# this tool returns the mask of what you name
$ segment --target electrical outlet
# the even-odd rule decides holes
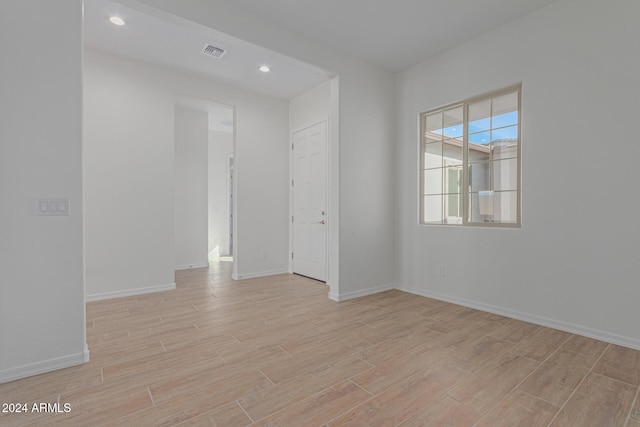
[[[266,250],[262,250],[260,253],[260,258],[263,258],[261,259],[267,258],[267,254]]]
[[[436,275],[439,277],[445,277],[445,266],[443,265],[441,265],[436,268]]]

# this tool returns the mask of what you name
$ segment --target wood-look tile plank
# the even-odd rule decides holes
[[[539,366],[538,362],[507,352],[460,383],[447,394],[456,400],[481,412],[485,412],[505,396]]]
[[[471,427],[482,416],[479,412],[447,396],[443,396],[437,400],[434,404],[430,405],[417,413],[398,426],[402,427]]]
[[[149,384],[161,378],[157,373],[170,372],[177,366],[183,366],[181,373],[185,375],[196,370],[201,370],[210,369],[223,366],[225,362],[223,358],[215,351],[215,348],[206,348],[193,346],[185,349],[176,350],[158,355],[145,356],[140,358],[112,364],[108,362],[105,363],[102,372],[103,378],[105,383],[110,383],[116,379],[128,377],[133,378],[140,382],[143,377],[149,378],[144,384]]]
[[[578,388],[574,394],[552,423],[551,426],[567,426],[571,425],[585,427],[598,427],[605,426],[609,427],[624,426],[626,422],[638,388],[616,380],[592,373],[585,380]]]
[[[586,376],[593,366],[594,361],[590,358],[568,351],[561,349],[550,357],[527,378],[518,388],[523,391],[560,407],[565,403],[576,388]]]
[[[515,353],[527,358],[542,362],[554,352],[573,335],[566,332],[548,328],[541,328],[531,335],[524,339],[511,350]]]
[[[238,401],[252,419],[258,420],[263,418],[309,396],[319,392],[336,384],[344,382],[353,376],[370,369],[371,365],[355,357],[351,356],[331,363],[322,367],[267,388],[244,398]]]
[[[456,307],[448,312],[447,314],[437,321],[430,325],[431,328],[444,333],[454,331],[480,320],[484,316],[475,310],[465,307]]]
[[[113,331],[92,333],[88,332],[87,335],[87,343],[89,347],[93,347],[99,344],[105,344],[109,342],[118,342],[118,340],[122,340],[130,337],[129,333],[127,329],[118,329]]]
[[[629,416],[632,420],[640,422],[640,388],[639,388],[635,401]]]
[[[87,330],[88,335],[113,331],[128,328],[143,327],[160,323],[162,320],[160,316],[156,314],[142,314],[140,315],[123,317],[123,318],[107,320],[99,320],[93,321],[93,327]]]
[[[235,426],[243,426],[252,423],[250,419],[234,400],[237,396],[253,392],[256,386],[264,385],[264,378],[255,373],[219,384],[213,384],[211,388],[199,389],[195,392],[184,397],[172,399],[159,403],[152,407],[112,421],[105,425],[110,426],[143,426],[166,427],[181,425],[184,421],[188,425],[208,425]]]
[[[345,412],[355,406],[364,402],[373,396],[349,380],[294,404],[251,425],[254,426],[269,426],[273,427],[280,426],[316,426],[326,423],[337,415]]]
[[[490,335],[496,338],[513,343],[518,343],[543,327],[518,320],[513,319],[503,326],[491,332]]]
[[[511,427],[516,426],[539,427],[546,427],[553,419],[558,412],[560,408],[536,397],[515,389],[473,427]]]
[[[594,368],[594,373],[625,382],[632,385],[640,386],[640,351],[611,344],[604,353]]]
[[[443,327],[437,328],[437,324],[430,327],[443,332],[442,336],[436,340],[438,345],[454,349],[468,345],[468,343],[476,341],[484,337],[500,327],[507,322],[504,318],[497,316],[493,318],[488,318],[484,316],[467,316],[468,322],[463,322],[456,327],[451,328],[447,327]]]
[[[318,327],[323,331],[327,331],[339,329],[346,324],[354,323],[358,322],[364,325],[360,320],[369,313],[373,308],[359,300],[360,304],[354,304],[342,305],[345,303],[349,303],[351,301],[346,301],[319,314],[316,314],[315,317],[310,320],[312,324]]]
[[[50,418],[50,425],[98,425],[108,421],[116,416],[124,416],[152,406],[153,402],[146,386],[131,385],[115,387],[109,386],[97,386],[90,389],[84,389],[60,395],[60,402],[71,404],[71,412]]]
[[[186,375],[171,375],[170,377],[161,379],[150,385],[151,393],[156,403],[163,402],[173,399],[184,397],[201,389],[206,388],[213,384],[221,384],[226,381],[236,381],[237,378],[246,379],[245,376],[250,379],[260,380],[260,385],[264,385],[261,389],[272,384],[265,376],[266,382],[262,382],[263,374],[259,372],[257,368],[252,369],[242,364],[225,364],[218,366],[202,370],[196,370]]]
[[[413,319],[416,321],[410,324],[402,323],[404,324],[395,324],[393,323],[364,331],[360,336],[361,339],[373,344],[378,344],[383,342],[405,334],[409,330],[420,325],[417,317]]]
[[[386,390],[372,399],[353,409],[337,419],[328,423],[332,427],[357,427],[364,426],[377,427],[394,426],[409,418],[418,411],[423,409],[439,397],[444,395],[447,390],[456,383],[455,379],[444,374],[435,368],[415,375],[403,382]]]
[[[126,339],[121,342],[104,345],[93,346],[89,347],[91,354],[91,360],[98,364],[104,363],[107,361],[112,363],[117,362],[123,362],[136,359],[147,356],[158,355],[166,351],[161,341],[155,337],[136,340]]]
[[[595,363],[605,350],[609,344],[607,343],[586,337],[574,335],[561,347],[562,350],[569,351],[580,355]]]
[[[437,322],[448,316],[454,316],[458,313],[464,313],[468,308],[461,306],[441,301],[437,301],[429,298],[424,298],[423,303],[419,306],[414,308],[413,311],[425,318],[425,322],[428,324],[432,324]]]
[[[417,332],[412,330],[404,334],[378,344],[371,346],[355,354],[357,356],[368,362],[376,365],[383,362],[388,359],[396,356],[400,353],[404,353],[408,351],[416,351],[420,349],[425,349],[437,346],[435,342],[441,335],[441,333],[427,328],[424,328]]]
[[[333,361],[348,357],[369,346],[367,342],[363,341],[359,341],[359,346],[354,347],[349,343],[342,341],[338,341],[332,345],[319,348],[314,348],[307,352],[301,353],[291,356],[289,360],[285,363],[276,363],[266,364],[261,369],[264,374],[275,383],[279,383],[287,380],[325,365]]]
[[[204,398],[207,406],[214,408],[221,406],[246,396],[267,388],[273,385],[267,378],[258,371],[251,371],[235,377],[219,381],[213,379],[206,382],[193,383],[190,387],[183,388],[179,387],[167,389],[150,387],[154,402],[158,405],[178,399],[185,399],[196,403],[198,407],[202,406],[201,402]]]
[[[285,333],[289,330],[297,330],[300,328],[300,324],[287,318],[280,318],[280,319],[267,322],[260,322],[259,326],[254,325],[243,330],[235,330],[231,333],[240,341],[246,341],[264,336],[276,336]]]
[[[349,342],[360,342],[355,346],[362,347],[362,335],[373,328],[362,323],[349,323],[340,328],[301,336],[299,332],[294,335],[290,335],[281,344],[282,348],[292,354],[298,354],[310,351],[314,351],[317,348],[332,345],[337,342],[343,341],[349,344]],[[366,345],[369,346],[373,344],[367,342]]]
[[[387,359],[366,372],[351,379],[372,394],[378,394],[416,374],[427,370],[433,367],[447,355],[447,351],[439,347],[428,347],[422,348],[417,351],[409,351],[401,353],[394,357]]]
[[[236,403],[233,403],[217,410],[190,419],[177,425],[178,427],[197,426],[225,427],[249,425],[251,421],[244,412]]]
[[[191,347],[198,344],[206,346],[215,349],[219,349],[231,344],[235,344],[239,342],[235,337],[229,334],[223,333],[218,334],[204,333],[200,330],[195,330],[185,334],[175,333],[162,333],[159,337],[162,343],[167,351],[177,350]]]
[[[286,360],[290,360],[292,356],[279,345],[273,345],[255,346],[250,343],[244,343],[233,343],[215,350],[226,361],[230,363],[241,363],[253,366],[260,367],[274,363],[279,363]]]
[[[443,332],[451,332],[475,324],[481,324],[485,326],[485,331],[487,334],[494,330],[499,328],[511,322],[511,319],[501,316],[468,308],[461,310],[452,310],[452,312],[431,325],[430,328]]]
[[[360,320],[361,322],[374,328],[379,328],[390,324],[401,325],[415,325],[424,322],[424,318],[417,314],[411,312],[390,310],[392,309],[388,306],[384,309],[392,311],[387,311],[371,316],[367,316]]]
[[[478,340],[459,347],[461,348],[455,351],[453,356],[456,362],[457,367],[470,373],[475,371],[494,360],[513,346],[513,343],[494,337],[488,335]]]
[[[199,329],[191,322],[160,322],[147,325],[143,325],[125,330],[131,339],[155,338],[160,339],[169,336],[188,336]]]

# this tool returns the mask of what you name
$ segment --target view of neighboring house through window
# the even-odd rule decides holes
[[[491,225],[517,227],[520,223],[520,85],[421,114],[421,224],[433,224]]]

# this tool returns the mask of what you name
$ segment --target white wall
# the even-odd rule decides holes
[[[85,175],[87,298],[91,300],[174,287],[174,95],[170,87],[163,85],[162,77],[132,63],[85,49],[84,74],[84,164]]]
[[[228,162],[229,156],[233,155],[233,133],[209,130],[209,218],[208,249],[211,251],[218,246],[219,255],[231,255],[230,248],[229,228],[230,222],[229,177]]]
[[[339,245],[330,249],[329,282],[331,289],[330,296],[334,299],[345,299],[394,287],[394,229],[395,225],[394,166],[394,117],[393,76],[391,72],[347,56],[287,31],[276,24],[249,13],[231,2],[218,0],[180,3],[170,0],[142,0],[147,4],[242,39],[331,71],[339,75],[339,92],[332,85],[332,95],[338,98],[331,106],[337,117],[331,117],[331,124],[339,135],[331,138],[331,155],[338,157],[331,162],[331,183],[332,211],[339,214]]]
[[[174,226],[175,268],[178,269],[208,266],[208,158],[208,132],[208,113],[177,107],[175,111],[175,166],[174,189]]]
[[[339,300],[394,288],[395,230],[394,225],[396,208],[395,203],[395,153],[393,133],[393,88],[387,85],[387,73],[362,74],[368,78],[359,79],[357,73],[346,80],[342,73],[340,79],[340,291],[334,298]]]
[[[324,121],[328,121],[331,114],[331,92],[330,81],[329,80],[319,85],[291,100],[289,104],[289,126],[291,134],[297,131],[318,123]]]
[[[640,232],[634,221],[640,216],[640,198],[635,196],[634,183],[638,181],[637,160],[640,150],[635,138],[638,106],[640,65],[637,47],[640,42],[639,3],[621,0],[563,0],[402,72],[397,77],[397,195],[397,282],[401,289],[442,298],[640,348],[640,313],[638,309],[640,265],[637,261]],[[522,81],[522,229],[512,230],[418,225],[418,114],[429,109]],[[437,277],[437,267],[445,266],[445,277]]]
[[[116,293],[161,289],[173,283],[174,256],[173,205],[174,167],[174,107],[176,98],[197,98],[236,106],[236,219],[240,232],[236,233],[238,253],[234,266],[236,278],[283,272],[287,269],[288,163],[287,150],[288,110],[286,102],[214,83],[210,81],[87,49],[85,53],[85,89],[86,129],[85,184],[87,196],[87,294],[112,296]],[[267,251],[267,258],[260,258],[261,251]],[[117,210],[104,208],[117,205]]]
[[[26,0],[5,0],[0,3],[0,50],[2,54],[0,65],[0,193],[2,204],[0,211],[0,382],[80,363],[86,359],[84,293],[82,166],[81,159],[82,125],[82,5],[80,0],[53,2]],[[70,216],[60,217],[34,216],[35,200],[39,197],[62,197],[70,200]],[[45,39],[48,47],[33,54],[33,47],[40,45]]]

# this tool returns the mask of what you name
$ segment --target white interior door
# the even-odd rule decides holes
[[[327,237],[326,182],[326,151],[327,125],[325,121],[308,128],[295,132],[293,136],[293,223],[293,259],[292,264],[293,272],[319,280],[326,281],[326,241]]]

